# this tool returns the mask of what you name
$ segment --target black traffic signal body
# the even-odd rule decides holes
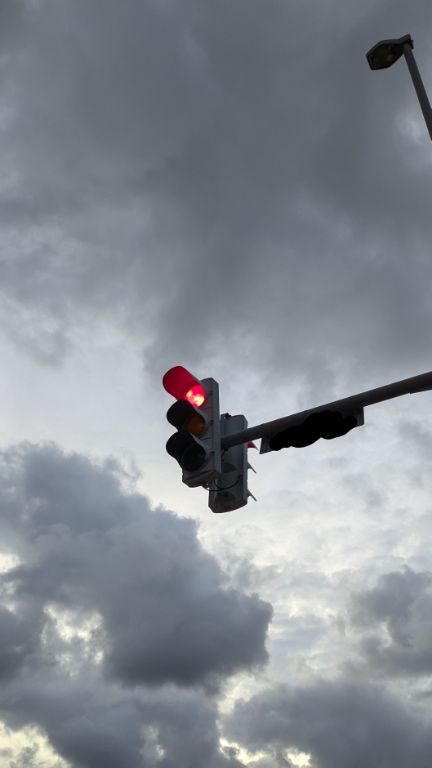
[[[167,419],[178,431],[169,438],[166,445],[167,452],[177,460],[182,470],[182,481],[190,487],[206,486],[210,481],[220,476],[221,470],[221,460],[219,414],[219,390],[218,383],[210,378],[199,380],[180,365],[168,370],[163,379],[164,388],[178,400],[167,411]]]
[[[364,424],[364,412],[362,408],[346,414],[338,410],[331,410],[327,409],[310,413],[300,422],[276,433],[268,438],[263,438],[260,452],[277,451],[283,448],[293,447],[302,448],[312,444],[321,438],[329,440],[345,435],[354,428]]]
[[[215,513],[221,513],[235,510],[247,504],[250,495],[247,483],[248,459],[247,455],[248,443],[246,442],[227,449],[222,452],[221,476],[210,484],[208,506]],[[247,428],[247,421],[244,415],[229,416],[231,414],[222,414],[220,420],[221,437],[239,432]]]

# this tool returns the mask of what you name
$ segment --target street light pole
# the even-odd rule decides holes
[[[387,68],[391,66],[403,55],[404,55],[418,98],[430,137],[432,141],[432,109],[419,71],[413,53],[413,41],[410,35],[408,34],[398,39],[381,40],[369,50],[366,55],[369,65],[372,70]]]
[[[413,45],[406,42],[403,46],[403,51],[407,64],[419,101],[430,137],[432,141],[432,110],[415,58],[412,49]]]

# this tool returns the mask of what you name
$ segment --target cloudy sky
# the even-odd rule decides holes
[[[9,768],[426,768],[432,760],[432,392],[408,396],[365,409],[365,425],[340,439],[263,455],[252,450],[250,486],[258,501],[228,515],[211,515],[205,491],[182,486],[179,467],[164,451],[171,429],[164,416],[172,401],[160,384],[163,373],[177,363],[219,381],[222,412],[245,413],[250,425],[431,370],[432,274],[432,147],[404,60],[381,72],[370,72],[364,53],[379,39],[411,34],[426,87],[432,95],[432,7],[428,0],[118,0],[2,0],[0,7],[0,355],[0,765]]]

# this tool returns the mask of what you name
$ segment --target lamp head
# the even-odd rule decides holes
[[[398,39],[381,40],[376,44],[367,52],[366,57],[370,67],[373,70],[387,68],[393,65],[403,54],[403,48],[405,44],[409,44],[412,49],[413,47],[413,41],[410,35],[408,34]]]

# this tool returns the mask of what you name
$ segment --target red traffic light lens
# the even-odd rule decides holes
[[[200,408],[204,404],[205,400],[205,392],[203,387],[201,383],[195,384],[184,394],[182,399],[184,399],[196,408]]]
[[[185,400],[195,407],[200,408],[204,403],[206,399],[205,389],[199,380],[185,368],[181,366],[175,366],[167,371],[164,376],[162,382],[166,391],[178,400]]]

